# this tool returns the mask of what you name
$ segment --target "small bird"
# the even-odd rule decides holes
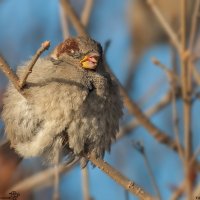
[[[82,165],[87,162],[85,157],[88,153],[92,153],[97,157],[103,158],[105,151],[110,149],[111,142],[114,139],[119,128],[119,121],[122,116],[122,103],[117,84],[106,70],[104,66],[102,48],[100,44],[88,37],[76,37],[67,39],[56,47],[49,56],[43,58],[39,58],[27,80],[22,95],[16,90],[12,84],[9,84],[3,100],[2,120],[4,121],[6,135],[12,146],[21,157],[28,157],[43,156],[47,162],[55,163],[55,156],[57,151],[62,152],[64,156],[76,156],[83,158]],[[18,68],[17,75],[21,78],[27,69],[28,61],[25,65]]]

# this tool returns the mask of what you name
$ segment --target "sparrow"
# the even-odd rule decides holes
[[[111,143],[119,129],[119,121],[123,114],[122,109],[123,107],[117,84],[106,70],[104,66],[102,46],[97,42],[89,37],[71,37],[61,43],[46,57],[38,59],[29,77],[23,90],[23,95],[18,92],[10,82],[3,99],[2,119],[5,126],[5,132],[11,145],[20,156],[25,158],[39,156],[44,157],[45,160],[51,163],[55,163],[55,157],[57,150],[64,156],[77,156],[83,158],[83,164],[87,154],[92,153],[97,157],[103,158],[105,151],[109,151]],[[28,62],[17,68],[17,75],[21,78],[27,69]]]

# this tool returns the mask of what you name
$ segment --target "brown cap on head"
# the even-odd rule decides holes
[[[65,41],[58,45],[57,50],[57,56],[58,58],[61,54],[66,53],[69,55],[73,54],[75,51],[79,51],[80,50],[79,47],[78,43],[74,38],[70,38],[66,40]]]
[[[55,60],[60,60],[70,62],[68,61],[73,62],[77,64],[77,66],[80,66],[86,69],[90,69],[95,70],[98,65],[100,59],[102,55],[102,50],[100,44],[90,38],[86,37],[77,37],[75,38],[69,38],[67,39],[63,42],[58,45],[51,54],[51,58]]]
[[[67,39],[63,42],[58,45],[51,54],[51,57],[55,59],[59,59],[59,58],[62,54],[66,54],[65,53],[69,55],[69,56],[74,54],[74,52],[78,52],[80,49],[77,41],[75,41],[77,40],[73,38],[69,38]]]

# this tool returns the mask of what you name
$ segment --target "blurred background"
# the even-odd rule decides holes
[[[169,83],[163,70],[157,67],[150,61],[153,56],[168,67],[172,69],[172,63],[175,59],[177,70],[179,70],[179,61],[168,37],[145,0],[94,0],[91,12],[87,26],[87,32],[104,47],[107,41],[112,41],[106,53],[107,61],[114,73],[126,89],[142,110],[146,110],[152,107],[162,99],[170,89]],[[55,46],[63,40],[59,0],[17,0],[0,0],[0,53],[14,69],[32,56],[44,40],[51,40],[51,46],[48,52],[45,52],[43,56],[47,55]],[[137,126],[136,128],[128,130],[126,135],[112,145],[111,154],[106,154],[105,159],[128,178],[133,180],[151,194],[156,195],[143,157],[132,144],[138,141],[142,142],[154,176],[163,200],[169,199],[172,194],[179,186],[183,180],[183,167],[178,154],[167,147],[158,143],[143,127]],[[5,196],[5,192],[12,186],[29,177],[45,169],[40,158],[31,159],[27,159],[18,165],[16,160],[9,156],[9,152],[0,151],[0,194]],[[137,199],[127,192],[120,186],[98,169],[89,166],[90,194],[94,200],[132,200]],[[81,171],[78,165],[69,172],[61,176],[60,193],[62,199],[76,200],[83,199],[81,180]],[[175,32],[179,35],[180,29],[180,0],[155,0],[160,10]],[[165,107],[151,117],[151,121],[158,127],[166,132],[170,137],[174,137],[173,121],[172,116],[172,107],[169,102]],[[42,200],[52,199],[52,186],[48,182],[41,186],[32,188],[27,191],[20,192],[21,195],[19,199],[44,199]],[[200,110],[200,104],[198,100],[193,103],[192,125],[193,141],[193,147],[194,151],[199,147],[200,137],[200,123],[198,123]],[[179,122],[179,129],[181,137],[181,143],[183,139],[182,106],[181,102],[177,99],[177,107]],[[187,11],[188,33],[190,29],[191,16],[193,12],[195,0],[188,0]],[[73,0],[71,3],[80,17],[85,4],[85,0]],[[7,83],[6,77],[0,71],[0,103]],[[122,129],[134,119],[125,109],[124,111],[125,115],[121,122]],[[76,36],[75,32],[71,25],[69,25],[70,34]],[[2,134],[1,138],[2,142],[5,137],[3,133],[3,124],[1,123]],[[198,39],[195,46],[198,50]]]

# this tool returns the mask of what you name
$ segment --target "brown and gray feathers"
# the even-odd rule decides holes
[[[114,139],[119,128],[119,120],[122,115],[122,104],[117,85],[110,77],[110,75],[100,66],[103,65],[102,59],[96,67],[102,70],[91,71],[81,68],[79,62],[83,55],[92,50],[97,51],[101,51],[100,45],[93,40],[86,38],[79,37],[79,38],[71,38],[60,44],[48,58],[40,58],[35,65],[32,72],[28,78],[26,86],[24,89],[24,97],[10,84],[5,94],[3,102],[3,107],[2,118],[5,124],[5,131],[12,147],[23,157],[44,156],[48,160],[54,162],[54,154],[57,149],[64,150],[65,154],[72,153],[79,156],[89,153],[94,152],[97,157],[103,157],[105,150],[109,150],[112,139]],[[28,63],[23,66],[18,68],[17,73],[20,78],[25,71]],[[61,62],[53,62],[56,60]]]

